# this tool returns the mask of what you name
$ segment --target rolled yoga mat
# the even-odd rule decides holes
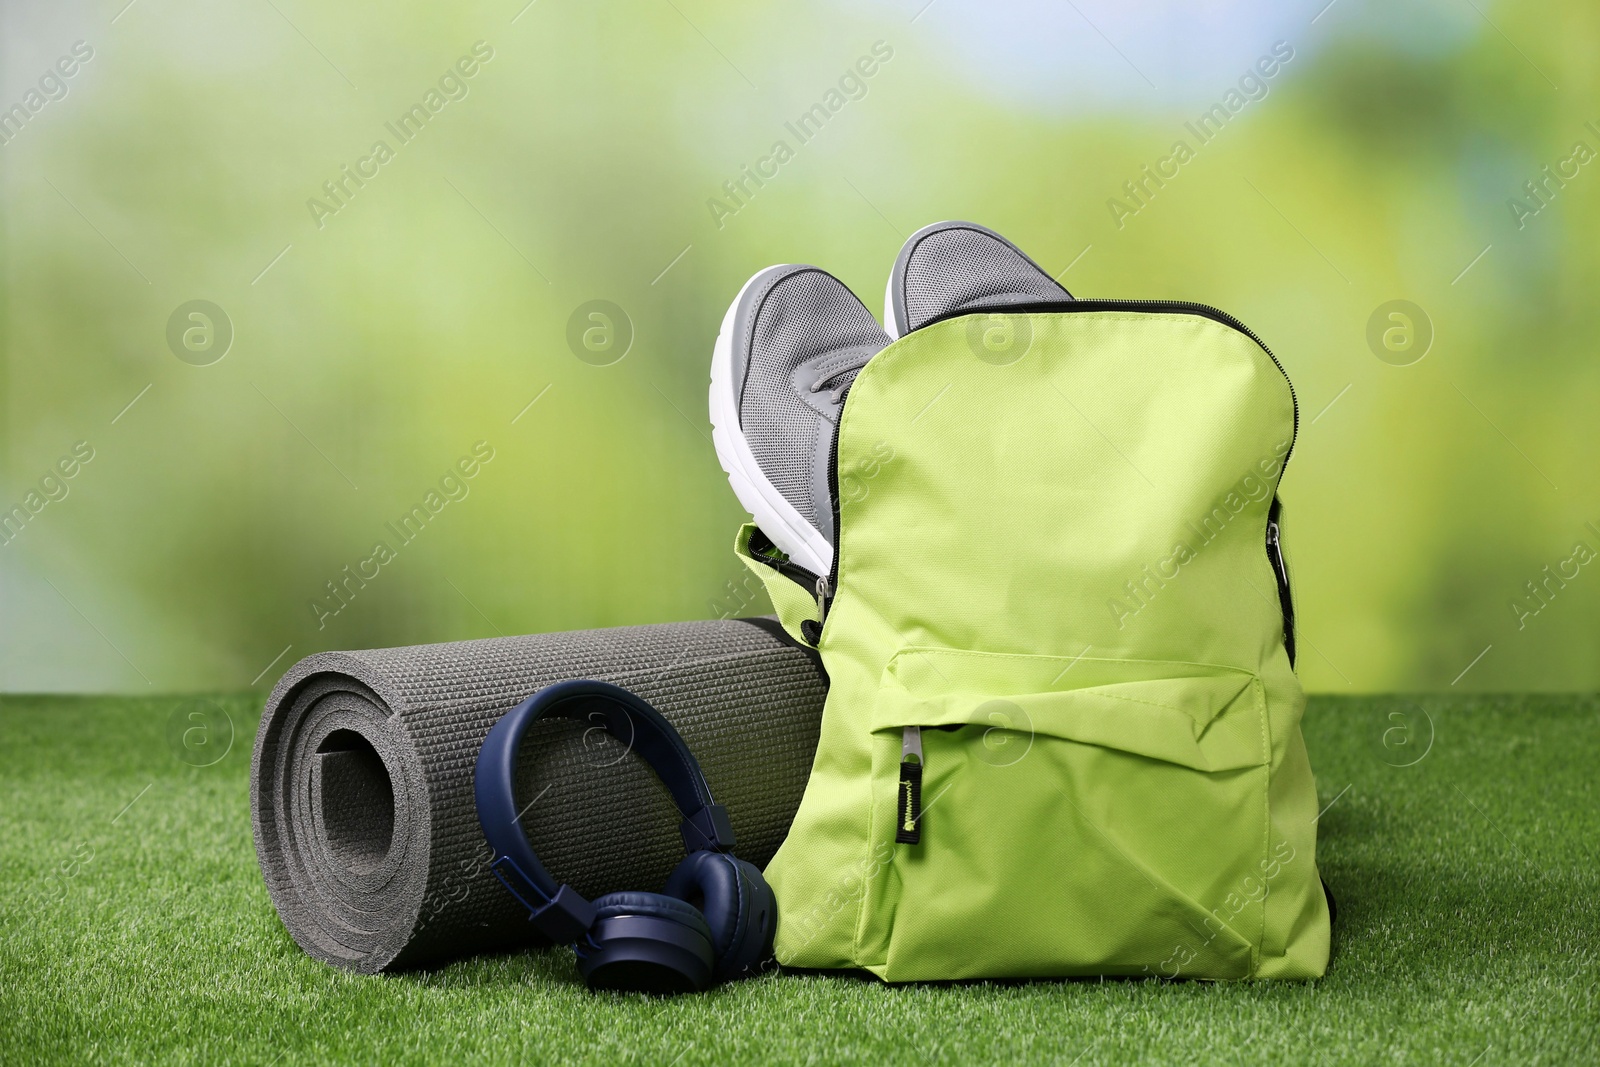
[[[738,619],[643,626],[313,655],[294,665],[273,688],[260,724],[252,764],[252,817],[258,858],[274,905],[293,939],[309,954],[339,967],[367,973],[439,963],[466,955],[539,944],[524,911],[491,872],[474,805],[473,772],[481,741],[502,714],[545,685],[571,678],[598,678],[631,689],[658,708],[693,748],[716,798],[728,808],[742,858],[764,867],[786,834],[806,783],[818,738],[826,681],[815,655],[793,643],[771,619]],[[659,890],[683,854],[678,813],[646,765],[598,727],[554,720],[533,724],[522,749],[517,788],[530,841],[553,875],[590,897],[620,889]]]

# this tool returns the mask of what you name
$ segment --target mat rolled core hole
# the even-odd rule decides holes
[[[369,740],[353,730],[334,730],[317,749],[322,798],[321,821],[328,853],[354,874],[364,874],[376,869],[387,859],[393,840],[395,810],[394,791],[387,767]]]

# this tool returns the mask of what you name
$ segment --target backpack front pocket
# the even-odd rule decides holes
[[[1266,894],[1293,851],[1268,841],[1267,787],[1270,747],[1262,683],[1253,673],[1229,667],[1173,662],[1012,655],[907,647],[894,654],[884,672],[873,715],[872,847],[895,851],[869,887],[857,931],[857,953],[887,980],[1111,974],[1217,978],[1246,978],[1257,964]]]

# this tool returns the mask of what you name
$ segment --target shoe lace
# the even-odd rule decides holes
[[[836,404],[841,402],[855,375],[880,348],[872,346],[858,346],[833,353],[816,362],[817,376],[809,388],[812,393],[820,392],[831,385],[830,402]]]

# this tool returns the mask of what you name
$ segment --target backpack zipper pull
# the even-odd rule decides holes
[[[922,809],[921,802],[921,791],[923,768],[923,753],[920,726],[904,726],[902,734],[902,761],[900,765],[897,829],[895,839],[896,843],[915,844],[920,843]]]
[[[818,613],[817,622],[819,634],[825,619],[831,590],[828,576],[820,576],[816,579],[815,588],[815,595]]]
[[[1295,662],[1294,614],[1287,566],[1281,545],[1281,530],[1277,519],[1269,518],[1265,536],[1269,561],[1274,573],[1283,619],[1284,645],[1291,667]]]

